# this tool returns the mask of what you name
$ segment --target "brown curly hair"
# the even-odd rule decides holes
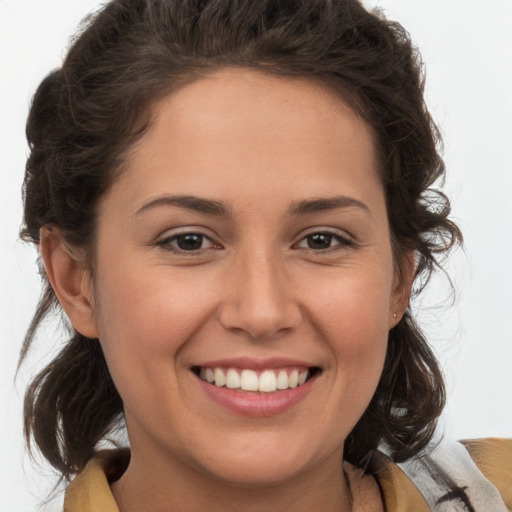
[[[376,11],[370,13],[356,0],[137,0],[113,0],[89,19],[71,46],[62,67],[49,74],[35,93],[27,124],[27,137],[30,148],[24,184],[25,210],[21,238],[38,245],[41,227],[57,225],[72,246],[85,248],[93,256],[97,203],[122,169],[124,154],[149,126],[152,103],[207,72],[226,66],[255,68],[277,75],[307,77],[334,89],[375,130],[395,260],[399,266],[406,252],[415,251],[417,259],[416,288],[420,291],[443,256],[463,239],[456,225],[448,219],[450,207],[446,196],[430,187],[444,175],[444,165],[439,153],[439,134],[424,104],[422,63],[405,30]],[[65,478],[81,470],[94,452],[96,444],[123,421],[123,403],[110,376],[99,342],[74,331],[58,356],[34,378],[25,397],[25,432],[29,446],[33,440],[45,457]],[[442,375],[435,357],[409,310],[390,332],[385,366],[373,400],[345,442],[345,458],[357,466],[365,466],[379,443],[386,443],[396,462],[414,456],[430,439],[446,399]],[[19,361],[23,360],[44,317],[60,307],[50,284],[43,274],[44,291],[22,349]]]

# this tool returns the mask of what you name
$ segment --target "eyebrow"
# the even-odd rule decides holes
[[[136,211],[135,216],[137,216],[151,209],[162,206],[175,206],[206,214],[225,217],[230,216],[230,209],[223,203],[213,200],[187,195],[163,195],[149,201]]]
[[[357,207],[370,212],[368,206],[364,203],[354,198],[346,196],[334,196],[334,197],[310,199],[292,203],[290,210],[291,215],[302,215],[319,212],[323,211],[349,207]]]
[[[223,203],[218,201],[189,195],[163,195],[149,201],[136,211],[134,216],[137,216],[147,211],[157,207],[166,206],[171,206],[183,208],[202,213],[215,216],[227,217],[231,216],[231,211],[229,207]],[[369,212],[368,206],[362,202],[354,198],[346,196],[333,196],[335,197],[309,199],[293,202],[289,209],[289,213],[295,216],[348,207],[357,207]]]

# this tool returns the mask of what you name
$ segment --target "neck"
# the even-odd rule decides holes
[[[341,453],[331,457],[315,467],[311,468],[284,481],[253,484],[230,482],[192,467],[174,458],[163,460],[161,456],[157,457],[149,456],[138,457],[133,453],[128,469],[120,479],[112,485],[112,491],[121,512],[194,512],[205,510],[212,512],[237,512],[242,509],[246,512],[260,512],[264,510],[270,512],[309,512],[313,510],[322,510],[322,512],[349,512],[351,508],[350,490],[342,469]]]

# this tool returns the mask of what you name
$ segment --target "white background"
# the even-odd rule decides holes
[[[449,393],[449,405],[445,414],[445,431],[452,437],[512,436],[512,346],[510,328],[512,313],[512,156],[512,0],[368,0],[368,5],[377,5],[407,28],[422,52],[427,70],[427,101],[444,135],[448,176],[446,190],[452,199],[455,217],[464,231],[466,249],[454,255],[449,268],[458,291],[454,307],[446,303],[447,291],[441,280],[432,286],[421,306],[420,318],[445,369]],[[24,137],[24,125],[30,99],[40,81],[51,68],[58,66],[69,38],[84,15],[100,3],[96,0],[0,0],[0,97],[1,107],[0,130],[0,401],[3,413],[0,417],[0,512],[30,512],[44,498],[52,482],[48,469],[35,468],[25,452],[22,438],[21,399],[28,377],[50,347],[42,343],[15,381],[15,367],[23,336],[37,302],[39,287],[34,250],[16,240],[22,216],[20,191],[27,149]],[[49,327],[46,334],[52,338],[53,330]]]

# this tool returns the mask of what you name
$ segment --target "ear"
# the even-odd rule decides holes
[[[69,246],[59,229],[52,227],[43,227],[40,233],[40,252],[43,260],[46,273],[54,291],[75,330],[88,338],[98,338],[98,331],[94,315],[94,304],[90,274],[85,264],[85,260],[79,251]]]
[[[408,251],[396,265],[394,278],[393,289],[391,298],[389,328],[394,327],[401,319],[404,314],[409,302],[416,270],[416,251]]]

